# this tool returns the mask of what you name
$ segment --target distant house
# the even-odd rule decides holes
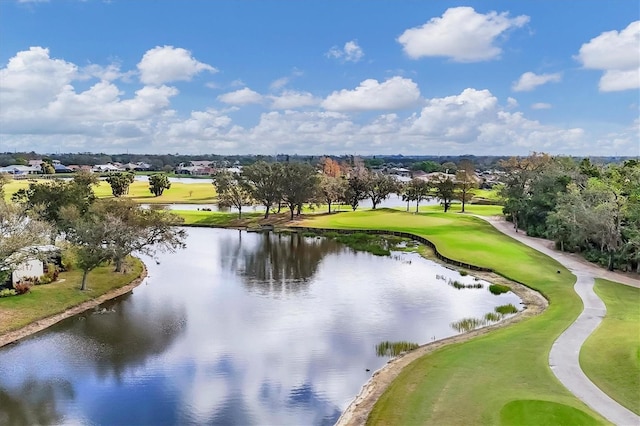
[[[23,175],[40,174],[41,170],[40,166],[36,166],[14,165],[10,165],[5,167],[0,167],[0,173],[10,174],[15,175]]]
[[[215,170],[212,166],[210,161],[199,160],[195,160],[187,163],[181,163],[176,167],[175,172],[177,174],[196,175],[205,176],[213,174]]]
[[[68,165],[70,166],[66,166],[74,172],[83,171],[89,172],[93,172],[92,167],[87,165]]]
[[[54,162],[53,165],[56,174],[57,173],[72,173],[73,171],[72,169],[58,162]]]
[[[152,166],[150,164],[142,162],[138,162],[134,163],[129,162],[129,163],[122,165],[122,168],[129,171],[148,171],[152,170]]]
[[[102,164],[94,165],[92,169],[92,171],[100,173],[119,172],[125,171],[125,169],[121,166],[110,163],[106,164]]]
[[[387,170],[388,174],[393,175],[401,176],[402,177],[406,177],[410,178],[411,176],[411,172],[409,169],[398,167],[393,167]]]

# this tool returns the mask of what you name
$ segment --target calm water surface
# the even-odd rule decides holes
[[[0,424],[83,424],[122,425],[207,424],[232,425],[304,425],[333,424],[372,373],[388,360],[376,356],[375,345],[384,340],[404,340],[423,343],[455,334],[449,323],[465,317],[480,317],[500,304],[521,302],[512,292],[494,297],[486,288],[457,290],[435,275],[444,275],[470,283],[475,281],[411,253],[380,257],[358,252],[324,239],[212,229],[189,229],[188,249],[146,260],[150,276],[132,293],[102,306],[97,310],[64,321],[42,333],[0,350]]]

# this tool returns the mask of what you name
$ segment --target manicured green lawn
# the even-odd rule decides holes
[[[503,214],[503,207],[498,205],[489,205],[467,204],[465,206],[465,214],[473,214],[483,216],[499,216]],[[441,205],[429,205],[427,206],[419,206],[419,213],[444,213]],[[461,203],[455,203],[449,209],[448,213],[461,213]],[[415,204],[411,210],[409,211],[411,212],[415,211]],[[406,209],[399,209],[404,211]]]
[[[492,268],[499,273],[540,291],[550,299],[550,306],[543,314],[466,342],[445,347],[414,362],[403,371],[379,400],[369,418],[368,424],[408,425],[421,424],[491,424],[521,424],[521,413],[526,413],[530,424],[548,424],[549,419],[564,419],[568,423],[607,423],[602,418],[577,399],[558,382],[548,366],[548,354],[553,342],[575,319],[583,307],[573,288],[575,277],[555,261],[496,231],[491,225],[477,218],[465,215],[445,213],[414,214],[385,209],[311,217],[303,222],[303,226],[333,228],[401,230],[423,236],[433,241],[443,255],[462,261]]]
[[[113,265],[102,266],[90,272],[87,283],[89,288],[84,291],[79,291],[82,275],[82,271],[75,270],[61,273],[58,279],[65,281],[42,285],[34,286],[29,293],[18,296],[0,298],[0,322],[0,334],[20,328],[40,319],[62,312],[85,301],[93,299],[113,289],[129,284],[141,274],[143,266],[141,260],[133,259],[127,273],[123,274],[113,272]]]
[[[178,210],[172,210],[172,213],[176,214],[184,219],[184,224],[191,226],[214,226],[219,227],[240,225],[237,213],[215,212],[210,211]],[[243,222],[257,222],[257,219],[264,217],[263,213],[255,212],[242,212],[242,224],[247,225]]]
[[[149,185],[147,182],[135,181],[130,185],[129,192],[125,197],[131,198],[138,202],[143,203],[169,204],[174,203],[199,204],[215,203],[216,199],[216,194],[214,186],[210,182],[194,183],[171,182],[171,188],[167,190],[160,196],[156,197],[149,192]],[[111,187],[107,182],[101,181],[94,189],[96,196],[101,198],[112,197]]]
[[[596,331],[587,339],[580,352],[580,364],[587,376],[599,387],[614,399],[627,408],[640,415],[640,289],[601,279],[596,279],[595,291],[604,302],[606,306],[607,312],[603,321]]]
[[[169,204],[174,203],[197,204],[207,204],[217,202],[215,187],[210,182],[192,183],[172,182],[170,189],[164,191],[163,195],[156,197],[149,192],[149,186],[147,182],[136,181],[131,184],[129,192],[125,197],[133,199],[138,202],[143,203]],[[20,189],[29,187],[29,180],[12,180],[4,186],[5,198],[10,201],[11,196]],[[99,184],[93,187],[95,195],[100,198],[105,198],[112,197],[112,193],[110,185],[105,181],[101,181]],[[37,182],[51,182],[51,180],[42,179]]]

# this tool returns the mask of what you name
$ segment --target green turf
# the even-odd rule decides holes
[[[627,408],[640,415],[640,289],[601,279],[596,279],[595,291],[604,302],[608,311],[602,323],[588,339],[583,346],[580,353],[580,364],[587,376],[599,387],[614,399]]]
[[[240,225],[237,220],[238,216],[236,213],[190,210],[173,210],[171,212],[176,214],[184,219],[184,224],[190,226],[214,226],[219,227]],[[242,218],[246,221],[254,222],[263,217],[263,213],[250,211],[250,212],[242,213]]]
[[[517,400],[509,403],[504,406],[500,413],[502,425],[532,426],[549,425],[578,426],[598,425],[598,421],[584,412],[575,408],[553,402],[536,400]]]
[[[136,181],[129,186],[129,193],[123,198],[131,198],[138,202],[143,203],[170,204],[175,203],[198,204],[207,204],[217,202],[215,187],[209,182],[194,183],[172,182],[170,189],[164,191],[163,195],[156,197],[149,192],[149,186],[148,182]],[[5,198],[9,201],[12,194],[23,188],[27,188],[31,182],[28,180],[12,180],[4,186]],[[101,182],[93,187],[94,192],[98,198],[107,198],[112,197],[112,193],[110,185],[105,181],[99,181]],[[35,180],[40,183],[45,182],[51,182],[51,180],[45,179]]]
[[[553,342],[575,319],[582,309],[581,301],[572,289],[576,277],[554,260],[504,235],[480,219],[466,215],[443,213],[413,214],[384,209],[311,217],[303,222],[303,226],[333,228],[401,230],[423,236],[431,240],[442,254],[451,258],[491,268],[505,276],[524,283],[540,291],[550,299],[550,306],[543,314],[463,343],[449,346],[421,358],[404,369],[379,400],[371,413],[368,424],[410,425],[417,424],[497,424],[502,421],[515,423],[517,419],[501,418],[502,407],[515,400],[545,400],[575,408],[576,420],[580,419],[577,413],[585,413],[602,423],[606,422],[575,397],[558,382],[548,366],[548,354]]]
[[[165,190],[161,196],[156,197],[149,192],[149,186],[148,182],[136,181],[131,184],[128,194],[125,197],[131,198],[138,202],[143,203],[169,204],[174,203],[200,204],[214,203],[216,199],[215,187],[210,182],[192,183],[172,182],[170,189]],[[107,182],[101,181],[98,185],[94,187],[94,192],[99,198],[112,197],[111,187]]]
[[[0,334],[23,327],[35,321],[64,311],[85,301],[93,299],[111,290],[128,284],[141,274],[143,266],[141,261],[137,259],[132,259],[128,272],[123,274],[113,272],[113,265],[107,265],[99,267],[89,273],[87,284],[88,289],[84,291],[79,290],[83,271],[76,270],[60,273],[58,282],[32,287],[31,291],[24,295],[0,298],[0,325]]]

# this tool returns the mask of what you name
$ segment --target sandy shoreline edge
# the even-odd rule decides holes
[[[0,348],[41,331],[65,319],[94,308],[107,301],[123,295],[131,291],[142,283],[147,276],[147,267],[142,261],[143,269],[139,276],[127,285],[111,290],[93,299],[88,300],[57,314],[33,322],[19,329],[0,335]]]
[[[492,331],[542,313],[548,307],[548,301],[538,292],[526,286],[514,282],[492,273],[474,273],[474,275],[490,281],[509,285],[512,291],[522,299],[525,309],[503,321],[461,334],[425,344],[416,349],[401,356],[392,359],[378,370],[374,372],[368,382],[364,384],[360,391],[337,421],[336,426],[355,426],[365,424],[375,404],[395,378],[399,375],[402,370],[412,362],[425,355],[451,344],[463,342]]]

